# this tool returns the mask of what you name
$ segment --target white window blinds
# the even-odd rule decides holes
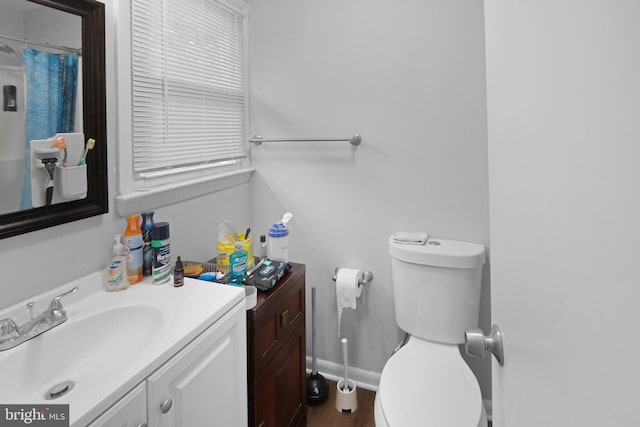
[[[247,157],[248,147],[245,136],[245,80],[243,15],[215,0],[131,0],[131,41],[133,172],[136,179],[182,171],[197,170]]]

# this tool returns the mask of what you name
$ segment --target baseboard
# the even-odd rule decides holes
[[[349,379],[353,380],[359,388],[365,389],[373,391],[377,391],[380,378],[380,373],[353,367],[349,367],[348,370]],[[334,381],[338,381],[342,378],[344,370],[343,365],[337,363],[319,359],[317,359],[317,371],[327,379]],[[311,373],[312,359],[309,355],[306,359],[307,367],[307,373]]]

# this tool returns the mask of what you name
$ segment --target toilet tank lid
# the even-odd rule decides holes
[[[441,267],[467,269],[481,267],[484,263],[486,258],[484,245],[477,243],[449,240],[430,237],[425,245],[411,245],[395,243],[392,235],[389,239],[389,252],[392,257],[407,262],[418,264]]]

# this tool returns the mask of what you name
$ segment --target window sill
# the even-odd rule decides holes
[[[123,217],[134,214],[205,195],[243,184],[248,183],[255,171],[254,167],[225,173],[214,176],[210,176],[163,186],[147,190],[118,195],[115,198],[115,208],[119,215]]]

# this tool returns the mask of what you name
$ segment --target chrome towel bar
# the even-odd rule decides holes
[[[351,145],[356,146],[361,145],[361,136],[355,132],[351,137],[336,137],[314,138],[263,138],[260,134],[256,134],[248,141],[258,146],[264,142],[344,142],[350,142]]]

